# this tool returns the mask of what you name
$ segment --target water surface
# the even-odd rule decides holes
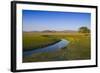
[[[60,39],[62,40],[52,45],[42,48],[40,48],[36,50],[27,51],[23,52],[23,55],[26,56],[31,56],[32,54],[39,53],[49,52],[53,52],[63,48],[67,46],[69,42],[70,41],[68,41],[64,39]]]

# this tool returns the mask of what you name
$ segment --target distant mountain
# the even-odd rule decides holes
[[[73,30],[64,30],[60,31],[52,30],[44,30],[42,31],[28,31],[31,32],[63,32],[70,33],[74,33],[78,31]]]
[[[43,30],[45,31],[40,31],[43,32],[58,32],[54,30]]]

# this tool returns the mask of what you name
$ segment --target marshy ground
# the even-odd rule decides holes
[[[74,33],[58,32],[37,32],[39,33],[35,32],[23,32],[23,52],[26,51],[32,50],[36,50],[36,49],[50,45],[51,45],[57,42],[61,39],[65,39],[69,41],[70,41],[69,45],[65,47],[60,50],[52,52],[41,53],[33,54],[32,55],[27,57],[23,55],[23,61],[24,63],[29,62],[38,62],[53,61],[57,61],[72,60],[83,60],[90,59],[91,57],[91,51],[90,38],[90,34],[88,33]]]

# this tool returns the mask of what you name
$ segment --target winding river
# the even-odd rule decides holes
[[[60,39],[62,40],[52,45],[42,48],[40,48],[36,50],[27,51],[23,52],[24,57],[25,56],[29,56],[33,54],[37,53],[50,52],[56,51],[65,47],[68,45],[69,41],[68,41],[64,39]]]

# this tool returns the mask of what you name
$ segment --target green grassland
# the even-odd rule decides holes
[[[90,41],[90,34],[88,33],[69,33],[61,32],[45,33],[39,32],[41,33],[30,32],[27,32],[23,33],[23,51],[32,50],[32,49],[36,49],[47,46],[47,45],[52,44],[59,41],[61,39],[65,39],[69,41],[70,42],[68,46],[64,48],[62,48],[62,49],[55,52],[43,53],[32,54],[32,55],[27,57],[23,56],[23,62],[37,62],[52,61],[56,61],[71,60],[84,60],[89,59],[91,58],[91,54],[90,50],[91,52]]]
[[[39,33],[40,34],[34,33],[24,33],[23,36],[23,50],[26,51],[27,51],[40,48],[53,44],[61,40],[58,39],[47,35],[42,35]]]

